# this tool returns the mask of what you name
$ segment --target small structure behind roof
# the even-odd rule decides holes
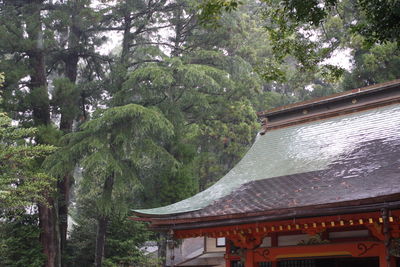
[[[192,197],[166,207],[144,210],[134,210],[135,220],[147,221],[154,230],[171,231],[176,239],[202,236],[226,238],[225,265],[229,267],[282,266],[341,266],[395,267],[400,247],[400,79],[390,82],[354,90],[314,100],[298,103],[259,113],[264,122],[261,135],[240,162],[214,185]]]

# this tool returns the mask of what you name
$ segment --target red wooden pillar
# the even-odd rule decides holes
[[[380,255],[379,258],[379,267],[395,267],[396,265],[396,261],[394,257],[391,257],[389,261],[387,260],[386,255]]]
[[[396,267],[396,261],[395,257],[388,255],[388,251],[387,249],[383,249],[379,256],[379,267]]]
[[[278,245],[278,237],[276,233],[272,233],[271,236],[271,246],[273,247],[277,247]],[[273,262],[272,260],[272,267],[278,267],[278,263],[275,259]]]
[[[382,253],[379,257],[379,267],[387,267],[387,264],[386,257],[385,253]]]
[[[231,263],[230,253],[231,249],[231,242],[227,239],[226,238],[225,254],[224,256],[225,260],[225,266],[227,267],[231,267],[232,264]]]
[[[256,267],[254,259],[254,254],[253,250],[249,249],[247,249],[246,252],[245,267]]]

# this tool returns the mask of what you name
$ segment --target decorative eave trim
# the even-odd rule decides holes
[[[143,218],[131,217],[132,220],[150,222],[150,226],[152,229],[162,231],[170,229],[176,229],[176,230],[223,226],[270,221],[293,219],[312,217],[336,215],[337,214],[347,214],[354,213],[378,211],[383,208],[394,209],[400,208],[400,194],[392,194],[394,195],[367,199],[337,203],[332,203],[320,205],[274,210],[259,212],[245,213],[207,217],[189,218],[185,219],[161,218]]]
[[[272,221],[254,222],[249,222],[242,224],[207,227],[202,227],[191,229],[174,229],[169,232],[178,238],[189,238],[205,236],[214,238],[223,237],[228,237],[232,240],[234,236],[243,235],[264,236],[271,233],[286,234],[290,232],[301,233],[306,233],[314,235],[327,229],[336,229],[343,228],[357,230],[366,228],[371,231],[374,236],[381,241],[385,239],[378,224],[382,225],[385,222],[381,211],[375,211],[373,212],[367,212],[347,214],[338,214],[327,216],[319,216]],[[400,210],[396,209],[391,211],[387,218],[389,223],[399,224]],[[393,233],[399,236],[400,232],[394,228]]]

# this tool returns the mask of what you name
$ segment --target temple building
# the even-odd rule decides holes
[[[154,230],[168,232],[171,238],[183,239],[201,237],[226,239],[224,257],[225,267],[278,267],[358,267],[399,267],[400,245],[400,79],[390,82],[345,92],[327,97],[272,109],[258,114],[263,124],[254,144],[240,162],[214,185],[192,197],[168,206],[152,209],[134,211],[135,220],[147,221]]]

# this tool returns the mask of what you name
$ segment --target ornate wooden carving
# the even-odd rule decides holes
[[[308,241],[302,240],[297,244],[300,245],[310,245],[325,244],[330,243],[330,241],[322,238],[322,233],[318,233],[314,235],[308,240],[306,240]]]
[[[360,257],[364,255],[369,251],[375,247],[376,246],[378,246],[378,244],[374,243],[369,245],[369,246],[363,243],[359,243],[358,245],[357,243],[357,249],[362,251],[358,254],[358,257]]]
[[[250,249],[254,249],[260,246],[262,242],[263,238],[263,236],[259,235],[240,233],[239,232],[236,236],[230,237],[229,238],[234,244],[235,246],[239,248]]]
[[[267,248],[263,249],[262,251],[258,250],[255,251],[255,253],[259,255],[265,259],[267,261],[271,260],[270,259],[269,257],[270,253],[270,250]]]

